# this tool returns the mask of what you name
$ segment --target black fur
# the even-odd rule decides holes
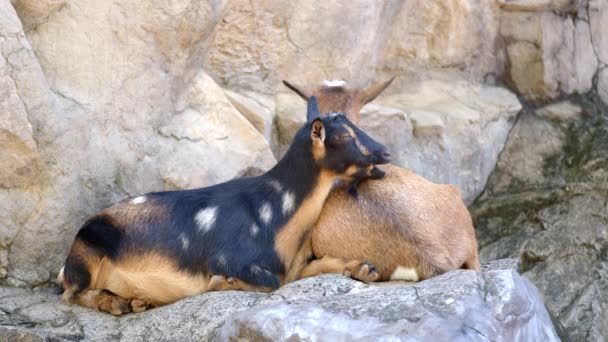
[[[359,130],[342,115],[319,118],[313,103],[313,112],[309,111],[310,121],[298,131],[288,151],[275,167],[262,176],[238,179],[206,188],[190,190],[147,193],[145,203],[135,205],[161,207],[167,212],[163,219],[143,220],[142,227],[114,227],[108,219],[101,217],[91,219],[80,230],[76,238],[82,241],[99,253],[113,259],[153,250],[177,261],[180,268],[193,274],[208,272],[234,277],[253,285],[276,288],[280,285],[278,275],[283,274],[285,270],[274,248],[276,234],[288,221],[306,197],[314,188],[322,167],[342,173],[350,164],[364,167],[378,162],[385,148]],[[68,257],[65,268],[66,281],[83,289],[88,285],[90,278],[83,263],[76,258]],[[314,121],[321,121],[327,137],[325,141],[326,157],[319,165],[314,159],[312,151],[311,130]],[[370,151],[374,151],[373,156],[364,156],[353,141],[336,141],[334,137],[345,132],[344,124],[357,131],[358,137],[363,137]],[[216,208],[216,217],[211,229],[205,232],[200,230],[195,217],[204,208]],[[283,197],[287,190],[294,196],[294,210],[285,214],[282,207]],[[271,207],[272,217],[267,224],[260,219],[260,207],[266,203]],[[259,230],[254,236],[251,228],[255,224]]]

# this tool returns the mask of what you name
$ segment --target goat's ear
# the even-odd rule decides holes
[[[314,145],[321,146],[323,146],[325,140],[326,134],[324,125],[321,119],[317,118],[312,122],[311,133],[310,135]]]
[[[305,100],[308,100],[312,95],[312,90],[307,87],[306,87],[292,83],[286,80],[282,80],[283,84],[290,89],[299,95]]]
[[[308,99],[307,110],[307,122],[310,122],[320,117],[320,115],[318,103],[316,96],[312,96]]]
[[[384,82],[373,84],[360,92],[360,96],[362,104],[367,104],[373,100],[381,93],[392,83],[396,76],[394,76],[388,80]]]

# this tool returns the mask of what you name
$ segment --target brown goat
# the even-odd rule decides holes
[[[312,237],[313,252],[318,259],[327,256],[340,258],[366,260],[375,266],[379,273],[379,280],[398,280],[419,281],[452,270],[462,268],[480,270],[477,243],[471,218],[457,187],[445,184],[435,184],[406,169],[387,164],[383,169],[388,172],[381,182],[365,181],[357,189],[357,198],[343,190],[336,190],[331,193],[324,205]],[[342,81],[331,81],[319,86],[303,86],[284,81],[285,85],[305,99],[315,95],[318,99],[321,113],[342,112],[355,124],[359,122],[361,108],[380,94],[392,82],[394,78],[385,82],[376,84],[364,89],[350,88]]]

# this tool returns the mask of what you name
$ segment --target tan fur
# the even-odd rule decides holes
[[[210,276],[204,275],[193,275],[179,270],[173,259],[158,253],[150,251],[143,255],[139,253],[124,257],[115,262],[104,258],[100,266],[100,271],[94,282],[91,282],[90,288],[107,290],[121,297],[131,299],[138,299],[155,306],[171,303],[183,298],[206,292]]]
[[[311,255],[310,244],[305,242],[310,241],[309,235],[321,211],[323,204],[331,190],[336,176],[329,172],[323,170],[320,174],[314,189],[302,202],[299,208],[285,225],[278,233],[275,239],[275,249],[286,270],[283,283],[291,282],[299,278],[302,269],[306,263],[307,258]]]
[[[303,268],[300,278],[305,278],[328,273],[333,273],[345,275],[366,282],[372,282],[378,280],[378,273],[367,263],[356,260],[348,260],[325,256],[320,259],[314,260]]]
[[[328,197],[312,235],[313,254],[318,258],[328,256],[346,259],[365,260],[376,266],[380,274],[380,280],[388,280],[398,267],[414,269],[420,280],[454,269],[463,268],[480,270],[477,245],[471,218],[457,188],[451,185],[435,184],[405,169],[390,165],[382,168],[388,173],[381,181],[365,181],[357,188],[358,198],[354,198],[345,191],[334,191]],[[374,85],[366,89],[360,90],[344,87],[305,87],[297,93],[318,97],[321,113],[344,112],[348,118],[356,124],[359,120],[359,110],[389,85],[392,80]],[[290,83],[290,89],[299,88]]]

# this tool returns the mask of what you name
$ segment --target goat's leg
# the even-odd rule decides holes
[[[375,268],[366,262],[362,262],[357,260],[346,260],[329,256],[325,256],[320,259],[313,260],[302,269],[299,279],[310,277],[321,274],[328,273],[332,273],[341,274],[365,282],[373,282],[378,279],[379,275]]]
[[[96,290],[86,290],[70,300],[70,302],[101,311],[109,313],[113,315],[120,315],[131,312],[130,301],[108,291],[95,289]]]
[[[237,278],[231,277],[227,277],[224,275],[215,275],[211,277],[206,291],[224,291],[235,290],[242,291],[265,292],[270,292],[273,290],[268,287],[258,286],[252,285],[241,280]]]
[[[465,261],[462,268],[467,269],[478,271],[481,269],[478,254],[476,251],[470,255]]]

